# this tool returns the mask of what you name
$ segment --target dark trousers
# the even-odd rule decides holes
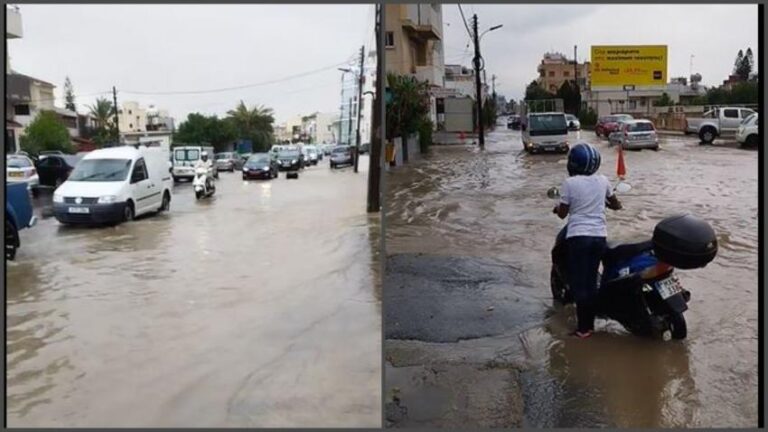
[[[606,247],[606,237],[575,236],[567,239],[568,267],[568,281],[570,289],[574,296],[577,308],[578,331],[583,332],[589,331],[594,329],[596,298],[598,287],[598,272],[600,261]]]

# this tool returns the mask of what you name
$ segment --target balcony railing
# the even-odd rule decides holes
[[[433,85],[439,86],[443,86],[443,74],[441,73],[441,69],[435,66],[415,66],[416,71],[415,76],[420,81],[426,81]]]
[[[10,39],[23,37],[23,33],[21,15],[17,6],[10,6],[6,6],[6,37]]]
[[[408,4],[406,17],[403,23],[403,27],[413,35],[423,39],[442,39],[442,20],[440,14],[435,10],[431,4]]]

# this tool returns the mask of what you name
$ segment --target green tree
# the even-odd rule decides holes
[[[71,142],[69,133],[66,127],[55,112],[51,111],[41,111],[29,125],[26,129],[24,134],[21,138],[21,147],[26,151],[32,154],[39,154],[40,151],[51,150],[58,150],[67,153],[73,153],[73,148]]]
[[[497,119],[497,104],[495,94],[486,98],[482,108],[482,118],[483,124],[486,129],[491,129],[495,128]]]
[[[551,99],[556,96],[541,87],[534,79],[526,88],[525,96],[525,100],[532,100]]]
[[[744,54],[743,50],[739,50],[737,54],[736,58],[734,62],[734,66],[732,70],[732,75],[738,75],[738,70],[741,66],[744,58]]]
[[[76,106],[74,93],[72,84],[68,75],[65,79],[64,87],[65,99],[65,108],[71,111],[76,111]]]
[[[597,122],[597,113],[590,107],[586,110],[581,110],[578,116],[580,123],[582,127],[593,127]]]
[[[110,142],[115,142],[119,140],[117,128],[114,121],[114,108],[112,102],[105,98],[98,98],[93,105],[88,106],[91,115],[95,120],[95,127],[92,134],[92,138],[94,142],[99,148]]]
[[[386,131],[388,139],[407,136],[416,132],[429,120],[429,88],[426,82],[418,81],[415,77],[398,75],[391,73],[387,74],[388,96],[389,100],[386,106]]]
[[[228,118],[232,123],[237,134],[238,138],[252,140],[255,151],[266,151],[271,147],[273,130],[274,116],[273,109],[259,105],[249,109],[241,99],[238,106],[233,110],[228,111]]]
[[[745,81],[748,80],[750,75],[752,71],[752,66],[751,61],[749,56],[743,56],[741,59],[739,64],[737,65],[735,73],[740,79]]]
[[[202,144],[204,143],[213,145],[217,152],[225,151],[228,144],[235,140],[237,134],[231,122],[224,119],[220,119],[216,116],[208,116],[198,113],[193,113],[188,115],[187,119],[181,124],[174,135],[174,142],[186,144]]]
[[[581,105],[581,95],[575,85],[571,84],[571,81],[564,81],[556,95],[559,98],[563,100],[564,109],[566,113],[570,113],[576,115],[580,111]]]
[[[654,106],[665,107],[666,107],[674,105],[674,103],[666,92],[664,92],[661,97],[653,102]]]

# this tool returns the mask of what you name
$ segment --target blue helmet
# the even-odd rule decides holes
[[[570,149],[567,166],[568,172],[570,176],[579,175],[592,175],[600,168],[601,158],[599,151],[590,144],[582,141],[577,143]]]

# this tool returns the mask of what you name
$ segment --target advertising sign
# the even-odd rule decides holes
[[[622,46],[616,45],[614,46],[591,46],[591,61],[590,70],[592,87],[615,87],[622,88],[629,85],[634,86],[640,89],[644,87],[657,87],[666,85],[667,79],[667,45],[638,45]]]

